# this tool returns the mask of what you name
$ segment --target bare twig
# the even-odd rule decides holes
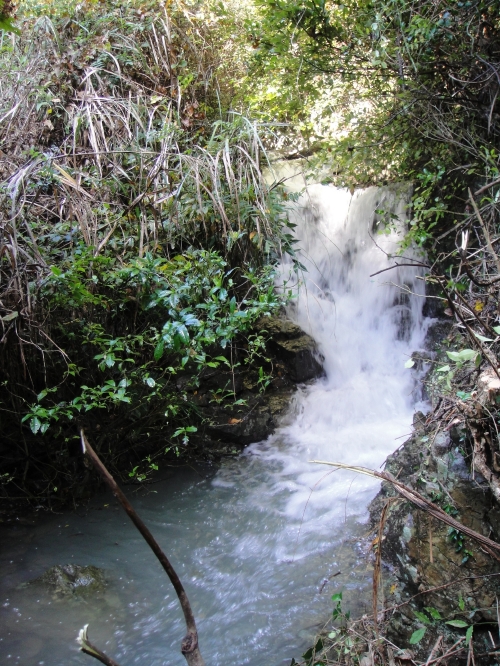
[[[204,666],[204,661],[199,650],[197,628],[191,606],[183,586],[178,576],[167,557],[149,530],[138,515],[126,497],[90,445],[82,428],[80,432],[83,450],[101,477],[111,490],[149,546],[159,561],[172,583],[178,598],[184,615],[187,631],[181,645],[181,651],[189,666]]]
[[[416,262],[414,263],[406,263],[396,264],[387,268],[380,270],[370,275],[369,277],[373,277],[380,274],[396,268],[403,267],[417,267],[430,268],[430,265],[420,262]]]
[[[378,591],[380,586],[381,568],[381,561],[382,547],[383,533],[390,507],[396,499],[392,498],[387,501],[382,510],[381,517],[379,523],[377,547],[373,575],[373,580],[372,609],[375,628],[375,632],[378,638]]]
[[[439,647],[442,640],[443,640],[443,636],[441,635],[440,635],[437,640],[433,647],[431,652],[426,662],[425,666],[429,666],[432,662],[435,655]]]
[[[488,229],[484,221],[483,220],[479,210],[470,189],[469,190],[469,199],[471,202],[474,209],[475,214],[480,224],[484,234],[488,248],[496,264],[497,270],[500,275],[500,260],[498,256],[493,247]]]
[[[474,196],[479,196],[489,189],[499,184],[500,184],[500,179],[498,179],[485,185],[476,191],[474,192]]]
[[[106,666],[119,666],[119,664],[108,656],[98,648],[92,644],[88,638],[88,623],[80,631],[77,641],[80,645],[80,650],[85,653],[95,658]]]

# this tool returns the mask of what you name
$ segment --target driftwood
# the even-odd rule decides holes
[[[206,666],[199,650],[197,630],[193,612],[184,588],[178,576],[167,557],[149,530],[143,522],[89,443],[82,428],[80,435],[84,454],[86,454],[101,477],[111,490],[149,546],[159,561],[172,583],[180,603],[184,615],[187,632],[181,644],[181,651],[189,666]],[[87,635],[87,625],[80,633],[79,640],[82,651],[94,657],[107,666],[118,666],[118,664],[88,642]]]

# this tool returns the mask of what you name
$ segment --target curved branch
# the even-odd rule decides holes
[[[440,521],[457,530],[494,552],[497,559],[500,552],[500,544],[495,542],[461,523],[453,518],[437,505],[431,502],[415,490],[404,484],[399,481],[387,472],[380,472],[363,467],[336,462],[312,460],[311,463],[323,464],[355,472],[380,479],[389,482],[395,489],[402,496],[420,509],[425,511]]]
[[[126,497],[90,445],[82,428],[80,433],[84,455],[86,454],[101,477],[111,490],[124,509],[155,555],[168,576],[174,588],[178,598],[184,615],[187,631],[181,645],[181,651],[190,666],[206,666],[199,650],[197,629],[193,613],[187,595],[179,578],[169,560],[149,530],[138,515]]]

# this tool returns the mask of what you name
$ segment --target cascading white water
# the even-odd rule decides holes
[[[310,464],[312,458],[376,467],[404,440],[396,439],[409,432],[414,404],[410,371],[403,367],[410,353],[422,344],[422,284],[409,267],[368,277],[392,264],[384,253],[396,251],[397,233],[373,236],[374,210],[383,209],[403,216],[405,201],[387,189],[372,189],[354,194],[315,184],[309,188],[297,212],[297,234],[308,271],[299,277],[305,282],[289,314],[318,341],[327,376],[298,391],[285,424],[270,440],[250,446],[241,458],[227,461],[212,480],[192,476],[156,487],[157,493],[136,498],[133,502],[169,554],[189,593],[198,622],[201,648],[207,662],[213,666],[287,664],[313,636],[315,627],[330,613],[332,589],[360,591],[365,583],[366,558],[356,545],[360,529],[355,519],[363,516],[377,486],[371,480],[346,472],[329,473],[327,467]],[[90,658],[78,652],[74,639],[79,628],[89,621],[91,638],[124,666],[137,662],[146,666],[185,663],[178,650],[183,628],[177,600],[158,565],[126,518],[103,496],[87,516],[70,515],[48,521],[35,531],[20,532],[14,546],[3,545],[0,557],[4,577],[0,593],[0,663],[63,666],[91,664]],[[111,581],[105,597],[90,604],[46,599],[36,589],[15,590],[16,584],[40,575],[47,566],[65,562],[91,563],[106,569]],[[282,281],[290,277],[290,264],[282,266]],[[343,573],[327,582],[340,569]]]
[[[408,197],[388,188],[371,188],[351,195],[348,191],[314,184],[303,197],[296,220],[302,262],[308,270],[300,276],[304,281],[290,314],[301,327],[313,336],[324,359],[326,378],[298,393],[293,421],[279,432],[279,437],[289,445],[278,453],[265,449],[267,458],[279,457],[283,464],[283,475],[292,494],[286,509],[290,516],[300,517],[307,501],[309,510],[303,530],[316,529],[315,516],[322,522],[338,521],[345,513],[363,513],[375,483],[368,478],[340,472],[320,483],[327,468],[308,465],[306,459],[326,460],[377,468],[398,445],[397,438],[409,432],[416,398],[411,375],[404,365],[413,350],[421,347],[425,333],[422,315],[424,288],[417,268],[404,267],[370,276],[395,264],[394,256],[402,239]],[[394,226],[388,234],[374,224],[381,209]],[[281,267],[284,284],[292,283],[294,276],[289,263]],[[251,448],[257,454],[262,447],[258,445]]]

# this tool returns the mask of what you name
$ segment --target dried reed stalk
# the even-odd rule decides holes
[[[459,531],[475,541],[497,553],[500,553],[500,544],[497,543],[464,525],[450,516],[439,507],[425,498],[421,494],[397,480],[392,475],[387,472],[378,472],[367,468],[335,462],[312,460],[312,463],[329,465],[341,469],[352,471],[389,482],[399,494],[416,506],[438,520]]]

